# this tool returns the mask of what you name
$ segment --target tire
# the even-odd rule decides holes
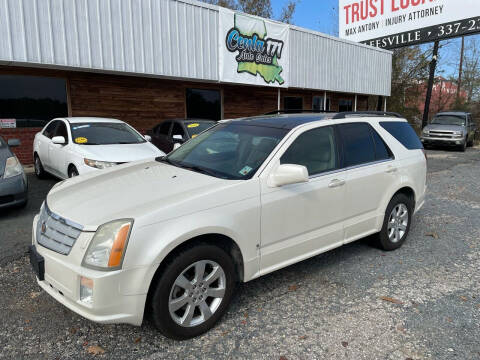
[[[70,165],[68,169],[68,177],[71,178],[79,175],[77,168],[73,165]]]
[[[465,140],[463,144],[461,145],[460,145],[459,149],[461,152],[465,152],[467,148],[467,138],[465,138]]]
[[[34,166],[35,174],[37,178],[42,179],[46,178],[46,174],[47,175],[44,169],[41,161],[39,156],[36,153],[34,156]]]
[[[412,199],[404,194],[399,193],[392,198],[387,207],[382,228],[378,236],[378,246],[385,251],[391,251],[400,248],[407,238],[410,228],[414,204]],[[406,215],[403,215],[402,211],[407,211]],[[391,222],[395,220],[398,221],[394,224]]]
[[[151,299],[152,319],[158,330],[166,337],[177,340],[183,340],[195,337],[207,331],[213,327],[225,312],[231,300],[235,285],[235,268],[231,257],[221,248],[206,244],[200,244],[179,252],[162,268],[160,277],[154,280]],[[223,295],[223,297],[216,297],[208,296],[209,291],[213,295]],[[203,277],[199,276],[202,266],[204,266]],[[215,275],[208,285],[208,278]],[[191,320],[187,320],[189,314],[192,314]]]

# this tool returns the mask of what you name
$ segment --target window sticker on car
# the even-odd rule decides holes
[[[252,170],[252,168],[248,166],[246,166],[242,168],[239,172],[240,174],[245,176],[246,175]]]
[[[194,128],[199,126],[199,123],[193,123],[186,126],[189,128]]]
[[[75,130],[83,128],[87,128],[91,126],[90,124],[86,124],[84,125],[75,126],[74,125],[73,130]]]
[[[192,139],[198,136],[198,134],[193,134],[191,137]]]
[[[88,139],[84,137],[79,137],[75,138],[75,143],[79,144],[83,144],[88,142]]]

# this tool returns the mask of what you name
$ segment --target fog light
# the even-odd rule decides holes
[[[81,301],[86,303],[91,304],[93,300],[93,280],[85,277],[81,277],[80,280],[80,299]]]
[[[459,145],[461,144],[461,141],[456,141],[456,144]]]

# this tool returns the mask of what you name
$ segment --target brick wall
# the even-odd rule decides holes
[[[150,78],[42,69],[4,66],[0,66],[0,74],[11,74],[61,77],[67,79],[67,91],[69,95],[69,116],[92,116],[117,118],[127,122],[143,134],[149,129],[166,119],[175,118],[183,118],[186,114],[185,96],[187,88],[199,88],[219,90],[223,92],[223,108],[224,118],[233,118],[260,115],[277,109],[278,92],[276,88],[178,81]],[[6,138],[19,138],[22,143],[20,147],[13,149],[23,164],[32,164],[33,137],[40,128],[20,128],[18,129],[0,129],[0,134]],[[281,89],[281,108],[283,108],[283,100],[285,96],[302,96],[304,109],[312,109],[312,96],[323,96],[324,92],[298,89]],[[338,100],[342,98],[349,99],[355,98],[352,94],[327,93],[331,100],[331,110],[338,110]],[[366,105],[364,97],[359,98],[359,110],[363,110]]]
[[[11,149],[19,159],[22,164],[27,165],[33,163],[33,142],[35,134],[41,130],[41,128],[17,128],[15,129],[0,129],[0,134],[6,141],[9,139],[16,138],[21,141],[21,145],[18,147],[12,147]]]

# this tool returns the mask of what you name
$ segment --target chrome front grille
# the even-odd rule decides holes
[[[449,138],[454,138],[454,134],[453,132],[445,131],[430,131],[429,134],[430,136],[440,138],[446,138],[451,139]]]
[[[56,252],[67,256],[82,231],[82,226],[81,226],[63,218],[51,212],[45,203],[40,214],[36,229],[36,238],[38,243],[42,246]]]

